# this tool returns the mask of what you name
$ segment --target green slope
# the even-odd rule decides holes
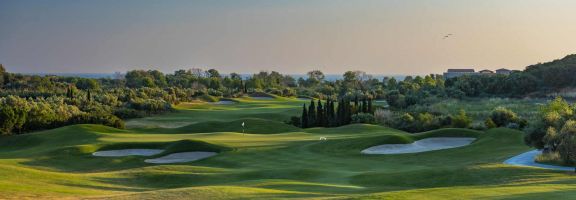
[[[506,159],[529,149],[522,142],[523,132],[507,129],[494,129],[484,132],[462,129],[443,129],[416,134],[412,134],[380,126],[356,124],[335,128],[321,128],[301,129],[286,125],[278,119],[298,112],[301,101],[282,99],[261,102],[239,99],[240,103],[232,105],[216,105],[182,108],[178,112],[144,119],[141,121],[168,122],[176,119],[197,123],[177,128],[145,128],[120,130],[97,125],[77,125],[25,135],[0,138],[0,199],[42,198],[171,199],[270,199],[278,198],[395,199],[539,199],[552,197],[566,200],[576,194],[576,180],[571,174],[539,169],[507,166],[500,163]],[[90,154],[97,150],[131,148],[138,147],[162,148],[168,150],[163,153],[197,150],[220,151],[218,156],[190,163],[154,165],[142,162],[148,157],[135,156],[114,158],[94,157]],[[429,137],[460,137],[478,137],[477,141],[465,147],[413,154],[393,155],[362,155],[359,151],[371,146],[390,143],[406,143]],[[247,132],[256,134],[242,134],[236,128],[242,120],[248,124]],[[318,137],[326,137],[327,141],[320,141]],[[250,129],[252,125],[258,125],[258,129]],[[169,134],[164,131],[172,131],[179,134]],[[268,119],[267,114],[277,114]]]

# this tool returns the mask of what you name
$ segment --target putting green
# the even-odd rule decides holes
[[[225,105],[200,103],[178,105],[178,112],[136,120],[142,123],[192,123],[183,127],[163,126],[123,130],[96,125],[76,125],[24,135],[0,138],[0,199],[49,198],[169,199],[260,199],[283,198],[422,199],[566,199],[576,196],[576,178],[569,173],[540,169],[503,165],[502,161],[528,150],[522,141],[522,132],[506,129],[494,129],[484,132],[461,129],[443,129],[417,134],[411,134],[381,126],[356,124],[335,128],[320,128],[302,129],[286,125],[283,121],[298,114],[304,101],[295,99],[281,98],[266,101],[241,98],[238,103]],[[430,137],[474,137],[478,139],[469,146],[414,154],[386,155],[364,155],[359,152],[371,146],[394,143],[407,143]],[[144,160],[174,153],[200,151],[220,152],[216,156],[192,162],[173,164],[148,164]],[[99,150],[130,149],[167,149],[160,156],[94,157],[92,153]],[[241,121],[246,123],[245,134],[242,133]],[[323,136],[328,140],[318,140]]]

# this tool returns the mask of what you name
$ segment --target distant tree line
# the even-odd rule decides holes
[[[275,71],[269,72],[263,71],[246,78],[234,73],[223,75],[215,69],[204,70],[200,69],[178,70],[171,74],[165,74],[157,70],[130,70],[122,77],[94,79],[73,77],[28,75],[5,72],[5,68],[0,64],[0,96],[3,109],[8,110],[13,108],[6,108],[10,102],[21,102],[7,98],[21,98],[29,104],[53,99],[61,100],[49,100],[50,108],[57,108],[57,101],[67,106],[74,106],[87,115],[98,113],[97,117],[102,118],[102,113],[106,113],[108,118],[116,117],[122,119],[138,117],[165,112],[172,110],[171,105],[196,99],[213,100],[223,97],[239,97],[245,95],[266,93],[281,96],[292,97],[296,96],[313,98],[329,101],[321,105],[321,110],[315,105],[313,110],[316,116],[319,111],[322,115],[330,113],[325,122],[320,122],[321,126],[331,126],[359,121],[371,121],[371,112],[364,112],[360,106],[352,105],[349,111],[345,105],[341,110],[337,106],[343,101],[346,106],[355,99],[385,99],[392,111],[402,112],[415,105],[427,105],[449,98],[482,97],[523,97],[530,96],[541,97],[560,90],[576,86],[576,81],[573,77],[576,71],[576,55],[570,55],[560,60],[529,66],[523,71],[515,72],[509,75],[475,76],[462,76],[446,80],[442,75],[408,76],[401,81],[389,76],[379,80],[361,71],[346,71],[340,80],[328,81],[322,71],[314,70],[307,73],[307,77],[295,79],[288,75],[283,75]],[[1,119],[0,123],[14,124],[12,128],[5,128],[2,134],[9,134],[30,131],[34,128],[22,128],[19,123],[12,123],[14,114],[26,109],[14,108],[14,111],[8,111]],[[111,124],[102,120],[84,117],[83,120],[55,120],[38,127],[55,127],[59,124],[82,123],[92,121],[98,123]],[[423,113],[406,113],[405,120],[427,121],[431,117]],[[319,126],[315,118],[313,123],[309,121],[313,116],[307,116],[307,126]],[[440,115],[432,114],[434,121],[448,121],[436,118]],[[307,113],[311,112],[308,104]],[[25,104],[16,104],[12,106],[20,106]],[[303,119],[299,119],[302,126]]]

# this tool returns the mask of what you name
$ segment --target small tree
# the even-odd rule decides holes
[[[452,127],[459,128],[469,128],[472,121],[466,114],[466,113],[462,108],[459,112],[459,114],[453,117],[452,118]]]
[[[492,112],[490,117],[497,127],[501,127],[506,126],[511,123],[519,123],[520,120],[517,116],[517,114],[510,110],[506,108],[502,107],[496,107]]]
[[[560,132],[559,136],[560,140],[558,147],[558,152],[563,161],[567,164],[572,164],[576,163],[576,121],[572,120],[568,120]]]

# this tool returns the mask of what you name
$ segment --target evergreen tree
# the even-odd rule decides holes
[[[342,125],[343,119],[343,113],[342,109],[343,101],[342,99],[339,99],[339,101],[336,113],[336,125],[338,126]]]
[[[316,123],[316,108],[315,104],[313,100],[311,100],[308,110],[308,126],[313,128]]]
[[[302,128],[308,128],[308,120],[309,122],[308,116],[308,112],[306,108],[306,104],[303,104],[303,107],[301,119],[302,120],[301,124]]]
[[[322,127],[324,123],[323,124],[324,116],[324,111],[321,100],[318,100],[317,104],[316,119],[316,126],[321,127]]]
[[[354,114],[357,114],[359,109],[358,110],[359,106],[359,103],[358,96],[355,96],[354,103]]]
[[[367,100],[366,98],[363,98],[362,103],[362,112],[364,113],[368,113],[368,109]]]
[[[92,98],[90,90],[87,90],[87,100],[90,101],[92,100]]]
[[[330,127],[334,125],[334,103],[333,101],[329,99],[327,103],[327,125]]]
[[[371,98],[369,98],[368,101],[368,107],[367,105],[368,109],[367,107],[368,113],[371,113],[372,115],[373,111],[373,107],[372,103],[373,99]]]

